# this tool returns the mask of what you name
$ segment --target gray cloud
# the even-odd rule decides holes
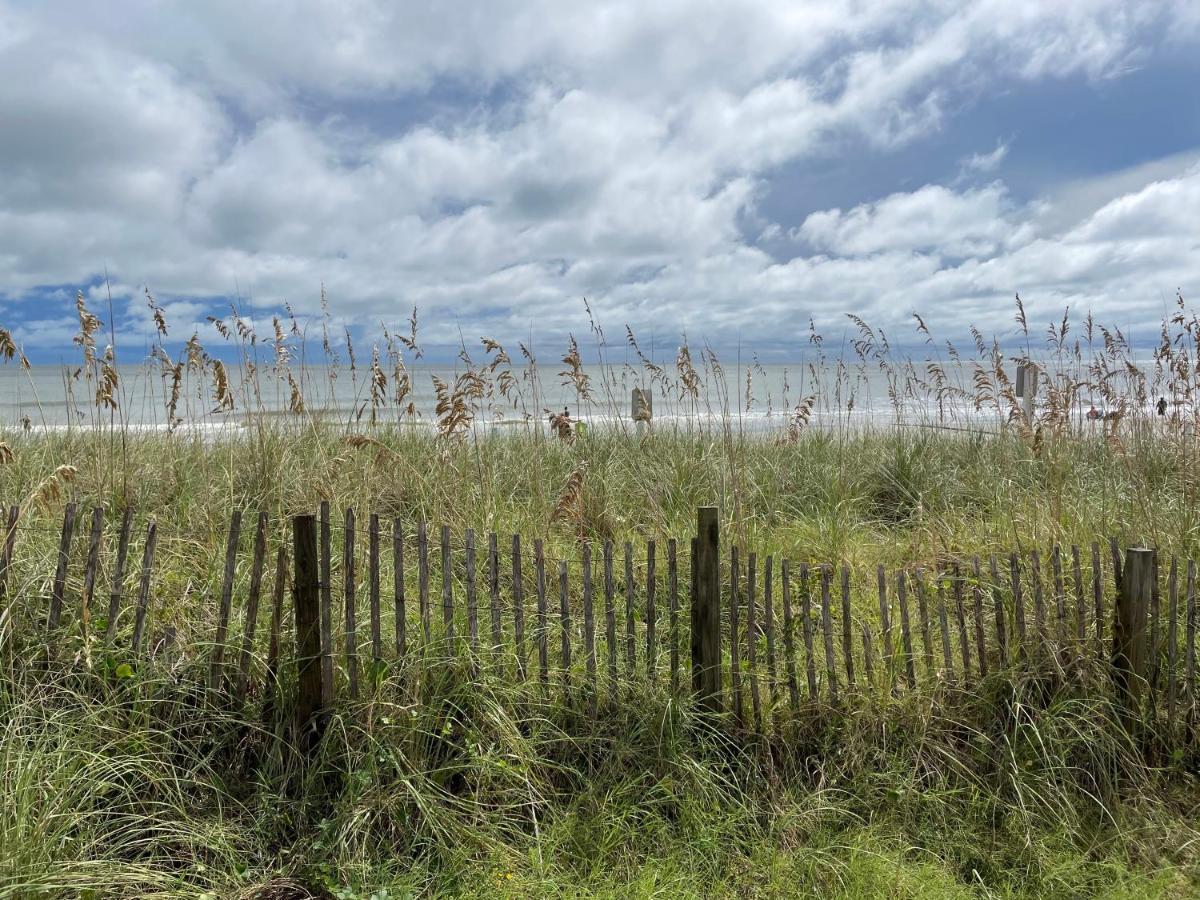
[[[1128,2],[810,3],[567,5],[533,2],[416,6],[368,2],[286,5],[215,2],[180,8],[148,1],[125,6],[120,20],[93,4],[47,3],[27,12],[0,4],[0,296],[15,298],[39,285],[86,282],[107,266],[121,297],[148,283],[164,298],[221,298],[238,288],[263,307],[289,300],[296,309],[314,311],[322,282],[342,315],[363,322],[396,321],[415,303],[447,340],[476,318],[515,333],[581,327],[583,294],[607,320],[721,339],[740,329],[746,340],[772,341],[808,322],[853,310],[891,321],[919,308],[934,322],[995,318],[1017,288],[1037,307],[1129,310],[1196,278],[1197,171],[1181,164],[1157,180],[1107,179],[1031,203],[1017,203],[999,181],[983,186],[925,185],[852,208],[813,213],[787,242],[755,213],[776,166],[865,144],[881,152],[946,128],[956,106],[1014,79],[1115,78],[1165,41],[1196,34],[1193,6]],[[310,114],[353,103],[366,110],[412,102],[436,85],[457,99],[435,119],[394,131],[372,120]],[[986,173],[1003,157],[1004,144],[966,167]],[[48,342],[57,329],[26,327],[26,340]],[[780,258],[755,245],[747,232],[765,233]]]

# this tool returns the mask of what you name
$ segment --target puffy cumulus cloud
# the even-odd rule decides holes
[[[994,183],[985,187],[959,193],[939,185],[928,185],[914,192],[893,194],[875,203],[865,204],[848,211],[834,209],[811,214],[793,234],[817,249],[843,255],[867,254],[887,250],[922,250],[950,257],[991,255],[1002,249],[1019,245],[1030,238],[1032,228],[1009,217],[1013,207],[1002,184]]]
[[[1195,30],[1191,2],[997,0],[893,2],[597,3],[503,0],[490,3],[205,3],[182,8],[149,0],[124,5],[120,17],[95,4],[52,1],[19,10],[0,0],[0,290],[10,309],[38,286],[93,283],[107,267],[116,294],[138,301],[144,283],[185,317],[237,292],[253,310],[289,302],[313,312],[323,283],[339,314],[363,324],[400,318],[416,303],[441,339],[456,340],[459,323],[506,335],[580,327],[582,294],[609,320],[721,338],[772,341],[811,310],[873,312],[888,320],[919,306],[953,318],[1024,290],[1056,302],[1124,303],[1137,283],[1148,294],[1190,272],[1178,254],[1192,248],[1195,170],[1159,171],[1153,181],[1091,190],[1088,205],[1016,202],[1001,182],[961,189],[933,184],[849,208],[812,213],[792,232],[757,213],[780,165],[865,145],[880,153],[935,132],[976,97],[1020,79],[1117,77],[1160,44]],[[47,343],[59,333],[42,314],[26,314],[25,339]],[[977,173],[992,171],[1004,157],[1004,145],[963,165]]]
[[[1134,329],[1155,324],[1173,290],[1200,281],[1200,165],[1193,164],[1174,175],[1112,198],[1069,228],[1057,232],[1046,225],[1055,221],[1052,200],[1023,207],[978,202],[983,193],[1003,195],[999,186],[959,193],[928,187],[844,212],[835,210],[810,216],[805,227],[815,220],[849,257],[821,257],[806,262],[817,270],[857,264],[850,297],[864,306],[843,305],[845,309],[865,310],[884,320],[915,309],[935,320],[954,325],[969,320],[986,327],[1003,329],[1010,316],[1013,291],[1034,299],[1048,322],[1066,306],[1114,315]],[[905,234],[904,213],[911,208],[929,205],[934,197],[943,208]],[[964,239],[976,245],[962,258],[946,262],[942,251]],[[931,229],[940,214],[944,232],[940,238]]]
[[[4,125],[0,146],[5,177],[0,182],[0,203],[7,212],[45,212],[51,210],[121,210],[155,216],[178,215],[188,180],[207,172],[216,162],[229,123],[204,89],[184,84],[169,66],[112,46],[57,37],[32,28],[29,24],[10,19],[7,27],[0,25],[0,55],[0,108]]]

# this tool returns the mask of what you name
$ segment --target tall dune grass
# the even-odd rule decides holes
[[[681,345],[669,366],[646,353],[630,330],[612,347],[597,322],[548,366],[529,347],[463,346],[457,375],[433,383],[437,408],[426,418],[411,391],[421,350],[417,316],[363,348],[322,320],[306,324],[285,313],[262,336],[237,312],[212,324],[228,343],[217,353],[192,336],[171,355],[171,325],[148,294],[156,331],[152,401],[161,412],[159,432],[130,426],[137,388],[122,381],[118,349],[101,346],[105,327],[80,298],[80,367],[63,378],[89,427],[49,430],[8,425],[0,437],[0,497],[22,508],[5,614],[0,695],[0,897],[796,896],[1194,896],[1200,887],[1196,757],[1147,753],[1089,688],[1105,676],[1097,667],[1048,698],[1038,683],[992,679],[965,691],[917,692],[789,722],[780,736],[747,744],[703,727],[688,704],[645,682],[629,682],[592,717],[490,671],[447,661],[412,689],[401,668],[387,673],[370,703],[338,702],[314,768],[301,770],[276,719],[264,719],[259,697],[240,710],[210,702],[186,675],[211,632],[218,565],[231,508],[266,509],[278,520],[324,501],[401,518],[548,538],[547,555],[573,558],[581,541],[687,538],[699,504],[718,503],[726,536],[760,552],[863,566],[923,563],[955,555],[1117,539],[1196,557],[1200,325],[1180,298],[1148,360],[1117,330],[1062,318],[1040,336],[1016,307],[1022,347],[1005,349],[975,330],[967,350],[944,343],[916,319],[917,352],[858,319],[844,349],[812,330],[785,393],[765,397],[757,364],[728,369],[711,349]],[[71,637],[49,662],[37,631],[64,503],[72,499],[157,517],[160,537],[153,615],[177,634],[175,660],[117,675],[120,657]],[[624,407],[632,385],[689,413],[671,422],[597,424],[604,410]],[[1042,402],[1028,419],[1015,392],[1015,366],[1031,363],[1043,372]],[[347,417],[329,416],[339,379],[360,399]],[[862,427],[855,414],[883,383],[886,410]],[[0,354],[21,367],[21,347],[0,329]],[[568,410],[547,407],[548,383],[570,391]],[[218,435],[197,423],[210,414],[230,426]],[[748,417],[770,409],[767,428],[748,428]],[[1111,416],[1086,419],[1092,399]],[[499,416],[517,423],[501,430],[484,425]]]

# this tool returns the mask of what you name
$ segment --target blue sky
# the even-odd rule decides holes
[[[680,335],[784,358],[804,340],[810,319],[839,335],[848,311],[902,334],[917,311],[942,335],[965,342],[967,323],[1010,336],[1017,290],[1039,329],[1069,307],[1134,332],[1155,330],[1165,302],[1200,291],[1200,6],[1191,0],[1140,3],[1121,0],[926,2],[604,2],[582,5],[512,0],[471,3],[123,3],[118,14],[94,4],[0,2],[0,318],[36,361],[70,357],[77,289],[106,323],[111,291],[119,347],[136,356],[152,331],[143,293],[148,285],[168,312],[173,338],[217,339],[205,317],[226,314],[231,300],[265,332],[286,301],[302,317],[316,316],[323,284],[335,319],[368,341],[419,307],[425,345],[434,348],[487,336],[558,349],[569,331],[586,334],[585,296],[616,343],[626,324],[669,351]]]

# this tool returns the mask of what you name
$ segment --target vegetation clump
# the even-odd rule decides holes
[[[582,543],[687,540],[699,505],[719,505],[726,539],[755,552],[875,571],[1061,545],[1144,544],[1184,560],[1198,556],[1200,328],[1180,299],[1148,364],[1122,335],[1087,320],[1078,341],[1066,317],[1034,353],[1022,307],[1017,316],[1027,344],[1015,357],[973,331],[973,352],[938,343],[919,319],[920,357],[900,355],[882,332],[857,319],[849,351],[837,357],[813,329],[801,389],[763,397],[758,363],[728,373],[712,349],[679,348],[673,366],[658,364],[627,330],[628,366],[609,365],[603,331],[593,323],[599,367],[588,367],[572,337],[557,377],[574,406],[553,415],[534,352],[484,339],[482,364],[463,347],[458,373],[432,381],[436,405],[423,411],[412,388],[421,371],[415,309],[402,334],[386,332],[362,372],[349,334],[338,348],[327,316],[322,327],[323,366],[305,366],[304,328],[288,313],[262,339],[237,311],[218,321],[236,359],[190,339],[173,355],[165,315],[148,293],[158,339],[152,355],[162,430],[137,429],[125,420],[133,388],[96,318],[79,299],[81,366],[65,382],[88,400],[89,428],[0,430],[0,495],[18,504],[16,547],[0,614],[0,897],[24,897],[791,896],[1188,897],[1200,892],[1195,697],[1181,701],[1180,730],[1166,735],[1155,721],[1121,724],[1104,689],[1109,671],[1094,655],[1057,680],[1008,670],[836,706],[820,702],[774,716],[760,737],[713,725],[662,680],[623,675],[592,709],[499,666],[457,657],[369,666],[361,701],[338,697],[313,760],[302,763],[287,722],[295,674],[285,666],[279,702],[256,680],[244,703],[202,688],[230,510],[266,510],[277,525],[320,504],[487,533],[544,538],[547,557],[577,559]],[[159,537],[146,659],[126,653],[131,621],[63,627],[48,640],[42,629],[65,503],[74,501],[155,518]],[[577,427],[626,401],[636,385],[688,412],[677,420]],[[1045,393],[1030,416],[1014,390],[1016,366],[1038,365]],[[853,415],[883,383],[885,420],[862,425]],[[340,378],[362,383],[349,414],[330,415]],[[0,356],[27,366],[14,337],[0,329]],[[194,422],[214,415],[225,427],[216,434]],[[254,671],[261,674],[266,646],[254,646]],[[855,609],[870,609],[869,593],[854,593]],[[1107,417],[1086,418],[1093,399]]]

